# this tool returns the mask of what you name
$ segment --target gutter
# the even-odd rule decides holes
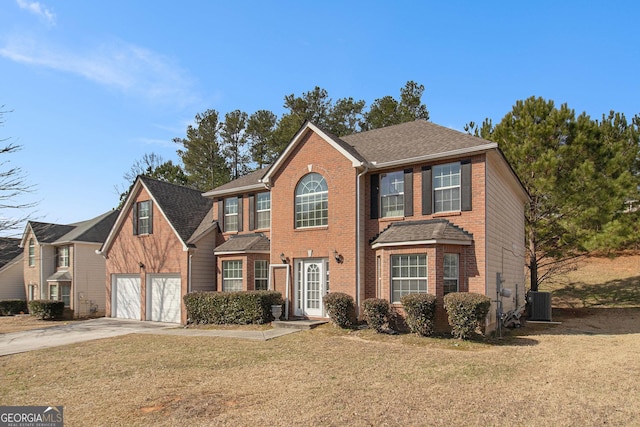
[[[479,153],[498,148],[498,143],[490,143],[480,146],[461,149],[440,153],[408,158],[386,162],[371,162],[373,166],[373,169],[379,169],[405,165],[449,158],[458,157],[462,155],[466,155]]]
[[[202,194],[203,197],[209,197],[222,196],[232,194],[236,194],[252,190],[259,190],[264,188],[268,188],[265,183],[261,183],[257,184],[253,184],[240,187],[236,187],[228,189],[216,191],[213,190]]]

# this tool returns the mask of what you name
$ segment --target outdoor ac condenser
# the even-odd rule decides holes
[[[551,292],[545,292],[529,291],[528,301],[530,305],[530,315],[529,320],[552,321],[552,317]]]

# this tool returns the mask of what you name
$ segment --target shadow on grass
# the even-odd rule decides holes
[[[623,279],[618,279],[609,281],[602,284],[588,284],[581,282],[573,282],[568,284],[563,287],[553,290],[553,294],[554,302],[567,307],[576,308],[607,307],[640,307],[640,276],[636,276]]]

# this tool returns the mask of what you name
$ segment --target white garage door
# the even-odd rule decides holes
[[[114,275],[112,283],[112,316],[117,318],[132,319],[140,320],[141,304],[140,279],[138,276],[134,276]]]
[[[175,323],[180,323],[181,319],[180,313],[181,303],[181,280],[179,275],[152,275],[148,277],[150,301],[148,303],[148,313],[150,313],[149,320],[162,322]]]

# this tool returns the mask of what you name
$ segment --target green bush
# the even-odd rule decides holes
[[[436,307],[436,299],[435,295],[424,293],[417,293],[413,294],[407,294],[400,299],[406,315],[405,321],[411,332],[423,336],[431,336],[434,332]]]
[[[281,305],[283,301],[281,292],[265,291],[249,291],[245,292],[194,292],[183,296],[187,312],[188,323],[201,324],[261,324],[268,323],[274,320],[271,311],[271,305]]]
[[[11,316],[16,314],[25,313],[27,312],[27,305],[26,301],[17,299],[11,299],[7,300],[0,300],[0,316]]]
[[[353,297],[347,294],[339,292],[333,292],[323,296],[323,302],[331,320],[334,324],[342,328],[349,328],[354,324],[355,318],[355,305]]]
[[[369,327],[373,329],[377,332],[384,332],[384,326],[388,324],[390,313],[390,305],[388,301],[384,299],[370,298],[363,301],[363,316]]]
[[[478,330],[485,319],[490,309],[491,301],[489,297],[480,294],[463,292],[461,293],[450,293],[444,296],[444,306],[448,314],[448,321],[452,328],[452,334],[455,338],[464,339],[468,339]]]
[[[29,313],[33,316],[37,317],[44,320],[48,320],[59,319],[63,317],[64,311],[64,301],[50,300],[33,300],[28,303]]]

